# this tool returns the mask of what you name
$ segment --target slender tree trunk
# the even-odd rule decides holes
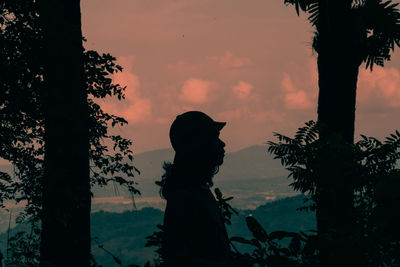
[[[45,117],[45,174],[43,182],[43,203],[40,266],[89,266],[90,256],[90,190],[89,167],[88,115],[87,98],[84,79],[80,4],[80,0],[41,0],[40,16],[42,23],[44,41],[45,79],[46,87],[43,94],[43,105]]]
[[[351,10],[351,0],[320,0],[320,20],[317,26],[318,33],[317,42],[319,83],[318,120],[321,126],[320,139],[328,141],[333,145],[327,145],[322,157],[319,187],[319,195],[317,203],[317,225],[321,240],[321,256],[322,266],[356,266],[351,264],[354,260],[354,250],[350,247],[352,243],[351,236],[353,229],[353,220],[352,215],[353,205],[353,187],[351,178],[346,170],[349,165],[345,158],[344,151],[340,151],[342,143],[354,143],[356,93],[358,72],[360,61],[358,24]]]

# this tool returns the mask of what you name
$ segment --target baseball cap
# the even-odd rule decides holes
[[[189,111],[177,116],[172,124],[169,132],[171,144],[175,151],[194,148],[195,147],[199,147],[207,141],[213,138],[226,124],[226,122],[220,122],[214,121],[211,117],[204,113],[200,111]]]

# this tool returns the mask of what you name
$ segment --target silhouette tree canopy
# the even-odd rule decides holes
[[[0,60],[0,71],[6,75],[0,75],[0,109],[1,113],[0,128],[1,145],[0,150],[0,157],[9,161],[15,166],[15,180],[9,174],[1,173],[0,204],[5,200],[27,201],[27,211],[29,215],[37,214],[40,203],[40,181],[42,173],[44,136],[42,104],[40,98],[44,86],[42,52],[43,44],[41,28],[39,24],[39,13],[37,1],[29,0],[22,1],[9,1],[0,3],[1,18],[3,18],[3,27],[0,27]],[[85,86],[88,97],[90,156],[91,184],[106,185],[109,181],[124,185],[133,193],[138,193],[132,180],[127,180],[121,176],[132,177],[138,170],[130,163],[133,159],[130,140],[109,132],[111,127],[127,125],[127,121],[123,118],[103,111],[97,100],[109,97],[114,97],[122,101],[125,97],[124,92],[126,88],[113,82],[112,75],[117,72],[122,71],[122,67],[115,63],[116,59],[109,54],[100,54],[92,50],[84,50],[83,55],[83,62],[85,77]]]
[[[24,212],[18,216],[17,222],[29,220],[34,224],[34,235],[40,234],[39,223],[42,213],[42,190],[44,169],[45,125],[43,103],[42,99],[46,81],[45,70],[43,29],[40,19],[40,10],[39,1],[29,0],[21,1],[1,1],[0,6],[0,70],[1,74],[0,79],[0,157],[9,161],[14,166],[15,174],[0,172],[0,204],[3,208],[6,201],[13,201],[26,204]],[[110,132],[111,127],[127,125],[127,121],[123,118],[103,111],[99,104],[99,100],[108,97],[113,97],[119,100],[124,100],[125,87],[113,82],[112,75],[117,72],[122,71],[122,67],[115,63],[116,59],[109,54],[101,54],[91,50],[81,50],[84,75],[83,85],[87,96],[89,146],[88,150],[90,161],[90,184],[104,186],[110,182],[125,186],[133,194],[139,193],[132,178],[138,170],[132,165],[133,157],[130,140]]]
[[[319,87],[318,104],[318,122],[320,126],[320,138],[330,140],[340,147],[346,146],[340,142],[354,143],[356,92],[359,67],[362,62],[366,62],[366,67],[372,70],[374,65],[384,66],[384,60],[390,60],[390,52],[394,50],[395,45],[400,46],[400,13],[393,1],[373,0],[284,0],[285,4],[294,5],[297,13],[301,10],[308,14],[308,19],[316,30],[313,40],[313,48],[318,54],[318,83]],[[344,238],[354,231],[351,214],[354,206],[353,199],[354,188],[352,187],[351,178],[343,171],[347,169],[346,163],[340,160],[340,152],[332,146],[332,154],[337,154],[325,158],[326,162],[320,162],[324,169],[319,178],[325,183],[319,183],[321,196],[318,200],[317,207],[318,230],[320,235],[325,238],[322,253],[323,264],[327,265],[331,264],[342,255],[351,251],[339,247],[329,240]],[[353,255],[345,256],[340,258],[345,260]]]

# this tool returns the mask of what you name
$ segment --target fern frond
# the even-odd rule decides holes
[[[284,0],[284,4],[289,5],[294,5],[296,12],[299,17],[300,13],[300,9],[309,15],[308,19],[313,26],[315,26],[319,18],[319,1],[317,0]]]
[[[376,65],[383,66],[385,61],[390,60],[390,52],[394,50],[395,46],[400,46],[400,13],[397,7],[399,3],[392,3],[392,1],[372,0],[365,1],[363,5],[358,5],[356,8],[361,16],[364,23],[363,27],[371,34],[366,40],[364,50],[363,60],[366,64],[366,68],[369,68],[372,72],[374,64]]]

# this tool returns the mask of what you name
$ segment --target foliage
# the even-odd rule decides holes
[[[231,254],[232,256],[230,266],[265,266],[308,266],[317,262],[317,240],[316,235],[309,235],[303,232],[297,233],[282,231],[275,231],[268,234],[255,218],[251,215],[246,217],[247,228],[251,231],[253,238],[249,239],[242,237],[232,237],[230,240],[232,250]],[[224,218],[226,224],[231,226],[231,219],[233,214],[239,214],[236,210],[232,208],[228,202],[234,197],[224,197],[219,188],[215,188],[215,193],[218,205]],[[157,255],[154,261],[154,266],[162,266],[162,248],[163,226],[158,224],[159,231],[155,231],[151,236],[146,237],[147,241],[146,246],[153,246],[158,247],[156,251]],[[249,245],[254,247],[252,254],[239,252],[233,242]],[[283,245],[288,239],[289,241],[288,246]],[[148,266],[151,264],[148,262]]]
[[[317,194],[318,186],[317,187],[318,179],[318,175],[315,171],[319,163],[319,158],[318,151],[320,146],[320,142],[318,139],[318,127],[316,123],[312,121],[308,121],[304,127],[299,128],[294,138],[291,138],[278,133],[273,133],[278,139],[278,143],[270,141],[268,143],[268,152],[274,154],[275,154],[275,159],[279,159],[281,163],[290,173],[288,177],[293,177],[294,182],[290,184],[296,191],[300,191],[301,193],[313,196]],[[307,208],[315,209],[315,205],[303,208]]]
[[[246,217],[246,223],[248,228],[253,235],[252,239],[236,236],[230,238],[232,250],[232,260],[239,266],[258,266],[262,267],[267,266],[310,266],[318,264],[318,239],[316,235],[309,235],[302,231],[298,233],[279,230],[268,233],[251,214]],[[226,224],[231,225],[231,220],[232,212],[239,214],[226,202],[234,198],[232,197],[224,198],[220,190],[216,187],[215,192],[217,197],[217,201],[223,216]],[[254,247],[252,254],[239,252],[232,241],[252,246]]]
[[[359,48],[361,61],[366,62],[366,67],[372,70],[374,65],[383,66],[385,61],[391,60],[390,52],[394,50],[395,45],[400,46],[400,13],[397,7],[399,5],[391,0],[353,0],[351,8],[351,13],[354,22],[358,28],[358,35],[360,39],[360,46]],[[283,0],[286,5],[294,5],[298,16],[301,10],[308,14],[308,19],[312,25],[316,27],[316,33],[314,37],[313,46],[316,51],[319,52],[319,38],[318,38],[320,22],[320,0]]]
[[[98,247],[98,242],[122,262],[125,267],[127,263],[134,263],[142,267],[148,261],[155,265],[153,260],[156,256],[153,251],[159,247],[144,247],[146,242],[145,236],[149,236],[155,231],[160,231],[156,224],[162,224],[163,218],[163,211],[152,208],[144,208],[139,210],[132,210],[121,213],[100,211],[91,214],[92,249],[93,257],[97,262],[97,266],[111,267],[115,267],[119,266],[112,256]],[[248,239],[252,239],[253,235],[248,229],[245,218],[250,213],[257,219],[262,226],[268,233],[279,230],[290,232],[297,232],[304,231],[307,233],[307,229],[315,229],[315,214],[311,212],[302,212],[296,211],[296,208],[302,205],[303,195],[285,198],[264,204],[258,207],[254,210],[237,210],[239,214],[231,217],[232,224],[227,227],[229,236],[238,236]],[[241,254],[252,253],[255,247],[244,244],[242,244],[232,241],[234,245]],[[11,229],[10,236],[20,231],[30,232],[28,225],[18,225],[17,228]],[[6,249],[7,234],[0,234],[0,247]]]
[[[38,8],[38,1],[30,0],[21,1],[5,1],[0,4],[0,71],[4,74],[0,78],[0,157],[11,162],[15,168],[15,175],[12,179],[8,173],[0,173],[0,204],[7,200],[23,201],[27,203],[25,211],[19,219],[24,220],[25,216],[36,221],[40,218],[41,202],[41,181],[43,173],[44,140],[43,142],[44,124],[41,103],[41,96],[43,85],[43,63],[40,57],[43,45]],[[123,126],[128,122],[123,118],[104,112],[97,101],[107,97],[115,97],[119,100],[123,100],[125,87],[114,83],[111,78],[114,73],[122,71],[122,67],[115,63],[116,59],[109,54],[101,54],[90,50],[84,52],[84,66],[88,98],[91,177],[91,184],[103,186],[110,182],[125,186],[133,195],[140,193],[135,187],[135,182],[131,180],[137,170],[131,163],[133,159],[133,153],[130,149],[131,141],[118,135],[108,133],[110,127]]]
[[[22,267],[35,267],[39,265],[39,260],[40,234],[39,236],[40,230],[37,223],[33,222],[31,225],[30,233],[23,231],[19,231],[8,240],[8,246],[7,257],[5,260],[6,263],[5,266]]]
[[[242,261],[247,262],[247,266],[253,266],[256,264],[263,267],[266,266],[312,266],[318,264],[318,240],[316,235],[309,235],[303,232],[298,233],[283,231],[275,231],[268,234],[255,218],[250,215],[246,219],[247,226],[253,235],[253,239],[248,239],[241,237],[232,237],[231,240],[240,243],[249,245],[254,247],[254,250],[251,255],[247,253],[243,254],[238,253]],[[288,242],[288,246],[284,244]]]
[[[232,209],[231,205],[227,202],[233,199],[233,197],[224,197],[222,193],[219,188],[215,188],[214,192],[217,200],[218,206],[221,211],[222,215],[224,219],[224,223],[228,225],[231,225],[231,218],[233,214],[238,214],[238,213],[233,207]]]
[[[148,261],[155,266],[154,259],[158,258],[155,252],[159,246],[145,247],[146,240],[145,236],[150,236],[155,232],[162,231],[156,226],[163,223],[163,213],[161,210],[150,208],[144,208],[136,211],[129,211],[121,213],[109,212],[100,212],[92,213],[91,224],[92,235],[98,238],[98,241],[108,250],[121,260],[122,264],[133,263],[142,266]],[[244,238],[251,239],[252,235],[247,226],[245,218],[250,212],[268,232],[279,230],[294,232],[306,231],[310,229],[316,229],[315,216],[313,212],[304,212],[296,211],[296,208],[302,205],[303,201],[303,195],[285,198],[270,202],[260,206],[253,210],[237,210],[239,214],[231,217],[231,225],[227,225],[227,229],[229,236],[239,236]],[[92,243],[92,252],[98,263],[106,267],[115,267],[119,266],[109,254],[98,248],[97,243]],[[252,252],[253,247],[243,244],[233,243],[238,251],[243,254]]]
[[[396,168],[396,164],[400,158],[400,132],[396,131],[382,142],[375,138],[361,135],[361,140],[353,144],[341,142],[337,136],[324,140],[318,139],[319,127],[315,122],[311,121],[298,130],[294,138],[289,137],[276,133],[279,142],[268,142],[269,146],[268,151],[276,156],[290,172],[289,176],[295,181],[291,184],[296,190],[309,194],[309,199],[315,202],[305,208],[315,209],[315,204],[318,200],[320,184],[324,183],[326,179],[339,178],[336,174],[343,175],[349,178],[346,185],[338,182],[334,186],[340,187],[349,186],[354,189],[354,201],[355,205],[352,211],[353,217],[357,226],[351,239],[358,244],[357,248],[362,253],[365,266],[370,266],[399,264],[400,260],[399,253],[400,232],[397,227],[400,222],[400,216],[397,210],[400,200],[398,193],[400,189],[400,170]],[[327,178],[325,169],[333,170],[322,164],[326,161],[344,167]]]
[[[27,220],[36,225],[40,219],[44,148],[44,118],[41,104],[44,81],[42,56],[43,46],[39,12],[38,1],[32,0],[22,0],[20,1],[1,1],[0,6],[0,73],[0,135],[0,158],[7,160],[13,165],[15,172],[11,175],[0,171],[0,207],[4,207],[5,201],[13,201],[25,204],[25,210],[17,218],[17,223]],[[91,185],[106,186],[109,182],[125,186],[131,193],[133,199],[134,194],[139,194],[132,179],[135,171],[140,172],[132,165],[133,153],[131,149],[132,142],[128,139],[109,132],[114,126],[125,126],[127,122],[124,118],[104,112],[98,103],[101,98],[112,97],[123,101],[125,88],[113,82],[112,77],[114,73],[122,71],[122,67],[115,63],[116,59],[109,54],[103,54],[90,50],[83,51],[86,88],[88,97],[90,157]],[[32,242],[39,240],[40,229],[36,226],[31,233],[21,232],[10,238],[10,262],[18,262],[24,266],[29,266],[37,262],[38,246]]]
[[[164,226],[158,223],[157,228],[159,229],[158,231],[154,231],[152,235],[146,237],[147,241],[145,245],[147,247],[156,247],[155,251],[156,255],[153,261],[154,266],[163,266],[164,253],[162,244],[164,235]],[[145,263],[150,266],[150,262]]]

